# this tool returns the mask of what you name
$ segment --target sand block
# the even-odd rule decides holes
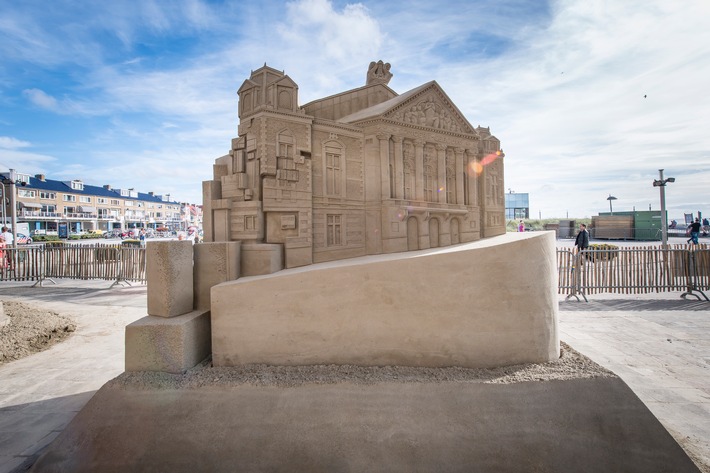
[[[283,246],[280,244],[243,244],[241,248],[241,276],[250,276],[271,274],[283,269]]]
[[[193,310],[193,246],[191,241],[165,241],[163,242],[148,242],[146,268],[148,285],[147,286],[147,306],[149,315],[164,317],[171,317],[187,313]]]
[[[559,356],[557,281],[554,232],[536,232],[532,234],[516,234],[452,247],[374,257],[366,257],[289,269],[267,276],[242,278],[212,287],[211,310],[213,329],[213,362],[215,366],[236,366],[244,364],[295,365],[325,364],[388,365],[434,367],[457,366],[477,368],[552,361]]]
[[[125,332],[125,371],[160,371],[172,373],[181,373],[195,366],[209,355],[211,350],[210,329],[210,312],[206,310],[197,310],[179,316],[168,318],[152,316],[147,316],[128,325]]]
[[[240,248],[241,242],[213,242],[194,245],[194,309],[210,310],[210,291],[212,287],[220,283],[233,280],[239,278],[240,254]]]

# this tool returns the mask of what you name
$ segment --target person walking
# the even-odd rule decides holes
[[[519,222],[518,228],[518,232],[524,232],[525,230],[525,225],[523,220],[521,219]]]
[[[691,243],[697,246],[698,242],[698,239],[701,225],[699,219],[700,218],[696,218],[694,222],[689,225],[688,228],[690,232],[690,237],[687,241],[687,243]]]
[[[582,250],[587,249],[589,245],[589,234],[586,229],[586,224],[580,224],[578,233],[575,240],[575,251],[578,252]]]

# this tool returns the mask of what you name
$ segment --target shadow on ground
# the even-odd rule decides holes
[[[48,446],[64,429],[97,391],[88,391],[82,393],[34,402],[7,406],[0,408],[0,471],[16,473],[27,471]]]
[[[579,301],[560,301],[559,306],[560,311],[567,311],[571,312],[578,311],[590,312],[599,311],[628,311],[632,312],[637,311],[710,311],[710,302],[706,301],[686,300],[681,299],[677,300],[656,299],[652,300],[623,299],[603,300],[590,300],[589,302]]]
[[[105,306],[115,305],[135,307],[145,306],[146,286],[137,284],[129,286],[109,288],[111,283],[107,282],[105,287],[82,287],[48,286],[39,287],[23,286],[16,286],[0,287],[0,299],[4,296],[17,297],[39,301],[47,302],[62,301],[80,304],[84,303],[92,305]]]

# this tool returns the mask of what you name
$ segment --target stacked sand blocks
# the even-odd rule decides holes
[[[126,326],[126,348],[125,361],[126,371],[160,371],[172,373],[181,373],[199,363],[211,354],[210,296],[211,287],[222,282],[239,278],[239,262],[240,242],[205,243],[194,245],[189,241],[162,241],[147,243],[147,302],[148,316]]]

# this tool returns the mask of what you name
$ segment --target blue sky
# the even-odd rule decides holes
[[[710,28],[710,1],[689,0],[679,3],[662,0],[589,0],[539,1],[508,0],[428,1],[347,1],[309,0],[279,1],[70,1],[0,0],[0,172],[10,167],[32,174],[43,173],[54,179],[81,179],[88,183],[169,194],[177,200],[201,203],[201,182],[210,178],[214,160],[227,152],[237,132],[237,89],[252,71],[265,64],[284,71],[299,84],[300,104],[363,85],[368,64],[379,59],[392,63],[390,87],[401,94],[434,78],[474,126],[490,126],[506,153],[506,189],[530,193],[531,217],[586,217],[608,210],[607,195],[615,195],[614,210],[659,208],[659,191],[651,185],[660,167],[677,180],[667,188],[667,205],[671,218],[699,210],[710,216]]]

